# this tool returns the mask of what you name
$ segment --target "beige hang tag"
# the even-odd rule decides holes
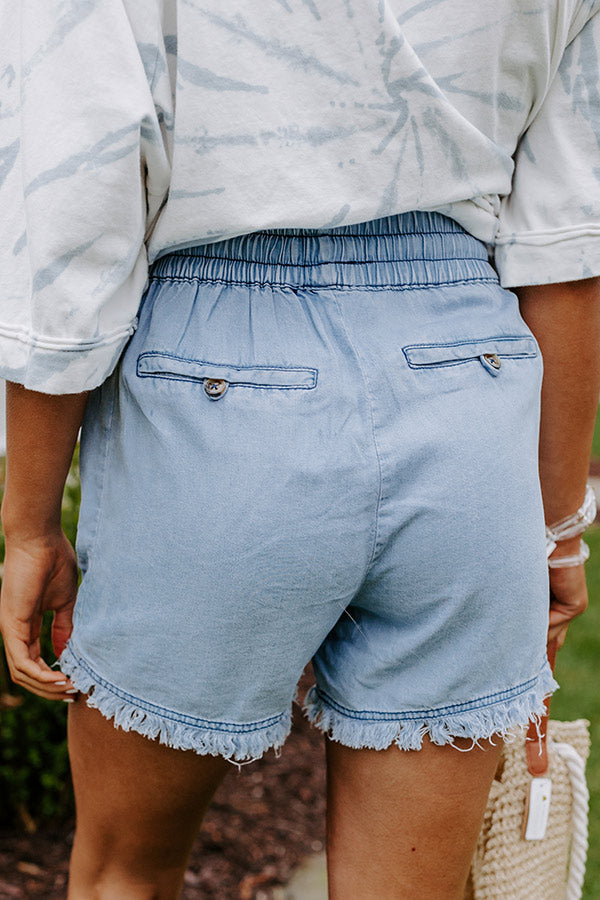
[[[524,839],[529,840],[540,840],[544,838],[547,830],[551,799],[552,785],[551,779],[544,777],[536,777],[531,780],[525,813]]]

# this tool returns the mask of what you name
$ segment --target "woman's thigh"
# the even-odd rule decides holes
[[[96,710],[88,707],[81,698],[69,710],[69,747],[77,810],[77,826],[72,856],[69,900],[151,900],[173,900],[178,896],[191,847],[212,796],[226,773],[229,764],[222,757],[202,756],[190,751],[174,750],[133,732],[117,729]]]
[[[385,750],[353,749],[332,741],[327,741],[328,785],[328,875],[330,900],[404,900],[415,897],[421,900],[461,900],[484,812],[486,801],[502,748],[502,739],[472,747],[469,741],[456,741],[457,746],[436,746],[426,738],[420,751],[404,751],[393,745]]]

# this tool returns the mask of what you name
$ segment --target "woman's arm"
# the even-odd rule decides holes
[[[72,686],[61,673],[50,669],[41,657],[39,639],[43,612],[54,610],[53,641],[57,653],[62,651],[72,628],[72,613],[77,591],[77,566],[74,552],[61,527],[61,504],[64,487],[87,400],[88,393],[54,396],[30,391],[17,384],[7,383],[7,473],[2,518],[6,541],[5,567],[0,600],[0,625],[12,678],[18,684],[48,699],[65,699]]]
[[[540,446],[540,476],[547,524],[552,524],[578,510],[584,499],[594,425],[600,390],[600,277],[560,284],[527,286],[517,289],[522,315],[538,340],[544,360]],[[550,569],[551,603],[549,639],[558,638],[560,646],[564,640],[569,621],[587,607],[587,594],[583,566]],[[559,543],[552,557],[572,555],[578,553],[580,537]]]

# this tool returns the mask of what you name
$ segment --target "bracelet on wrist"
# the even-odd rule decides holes
[[[549,558],[559,542],[581,535],[596,518],[597,507],[595,494],[591,485],[587,484],[583,503],[577,512],[560,520],[554,524],[546,527],[546,541],[547,555]],[[583,564],[589,557],[590,553],[589,548],[582,539],[578,554],[548,559],[548,565],[552,568],[558,568],[575,566]]]
[[[549,568],[560,568],[575,567],[584,564],[590,556],[590,550],[588,545],[581,539],[578,553],[566,556],[552,557],[548,558],[548,564]]]

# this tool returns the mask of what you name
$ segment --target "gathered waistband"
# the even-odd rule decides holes
[[[200,281],[278,286],[294,288],[413,288],[471,282],[497,282],[497,275],[490,263],[485,245],[468,233],[455,221],[439,213],[416,211],[351,225],[325,229],[268,229],[217,242],[177,250],[160,257],[151,268],[151,280]]]

